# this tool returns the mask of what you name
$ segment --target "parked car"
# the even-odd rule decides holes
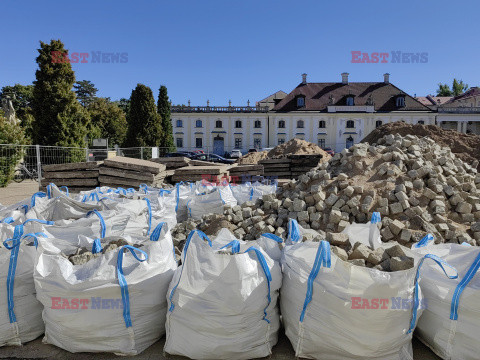
[[[229,155],[230,155],[231,158],[233,158],[237,159],[243,156],[242,155],[242,154],[240,150],[236,149],[234,150],[232,150]]]
[[[194,160],[208,161],[211,162],[227,164],[234,164],[236,160],[232,159],[227,159],[221,156],[214,154],[198,154],[191,158]]]
[[[330,147],[326,147],[324,148],[323,149],[323,150],[332,156],[334,156],[335,152]]]
[[[176,152],[168,153],[164,156],[167,157],[184,157],[191,158],[196,155],[196,154],[192,152],[188,152],[186,151],[184,152]]]
[[[268,152],[274,148],[272,147],[268,147],[266,148],[262,148],[261,152],[262,151],[267,151]]]
[[[252,148],[248,150],[248,153],[254,152],[258,152],[259,151],[255,148]]]

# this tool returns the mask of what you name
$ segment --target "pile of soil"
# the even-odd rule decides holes
[[[402,136],[413,135],[420,137],[427,136],[434,140],[437,144],[450,147],[451,151],[459,158],[470,165],[476,160],[480,161],[480,136],[472,134],[466,134],[460,133],[454,130],[447,130],[435,125],[413,125],[400,122],[395,122],[379,126],[361,141],[373,144],[386,135],[393,134],[398,134]],[[480,167],[477,163],[477,167],[480,171]]]
[[[268,158],[283,158],[290,154],[297,155],[322,154],[322,158],[320,162],[328,161],[331,157],[330,155],[317,145],[304,140],[294,138],[285,143],[275,147],[267,153],[266,151],[251,153],[248,154],[239,159],[238,164],[257,164],[261,160]]]

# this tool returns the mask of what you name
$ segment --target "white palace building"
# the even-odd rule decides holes
[[[436,124],[439,113],[442,118],[439,122],[449,128],[457,128],[450,123],[462,122],[466,125],[458,128],[466,133],[467,125],[480,120],[480,108],[470,108],[469,118],[465,119],[465,109],[459,115],[452,106],[446,111],[440,113],[438,108],[429,107],[390,83],[389,74],[384,74],[383,82],[349,82],[349,73],[342,73],[342,82],[314,83],[307,82],[307,75],[303,74],[301,83],[288,94],[280,91],[258,102],[253,106],[211,106],[207,101],[207,106],[172,106],[173,131],[178,151],[191,151],[200,149],[222,155],[234,149],[240,149],[243,153],[252,148],[262,149],[276,146],[294,138],[300,138],[315,143],[324,148],[332,148],[336,153],[358,142],[380,125],[391,122],[402,121],[412,124]],[[475,122],[475,133],[478,128]]]

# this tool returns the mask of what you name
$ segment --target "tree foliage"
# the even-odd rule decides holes
[[[82,80],[77,82],[73,85],[78,101],[82,104],[83,108],[88,106],[96,99],[96,94],[98,90],[92,82],[88,80]]]
[[[21,125],[25,132],[26,138],[32,138],[33,134],[33,128],[32,130],[33,122],[34,118],[33,118],[31,105],[33,98],[33,85],[26,85],[16,84],[13,86],[5,86],[1,89],[0,94],[0,100],[5,96],[11,96],[13,106],[15,110],[16,116],[20,121]]]
[[[162,135],[161,120],[156,108],[152,90],[148,87],[142,84],[137,84],[136,88],[132,91],[130,99],[130,106],[127,119],[128,123],[128,130],[125,145],[131,147],[156,146],[160,146]]]
[[[439,86],[437,90],[437,96],[457,96],[461,94],[467,90],[468,88],[468,84],[466,84],[461,80],[457,80],[455,77],[452,83],[452,87],[450,88],[448,84],[444,84],[440,83],[437,85]]]
[[[52,53],[57,51],[63,54],[68,52],[60,40],[51,40],[50,44],[40,42],[39,54],[36,60],[39,68],[36,72],[36,80],[34,84],[32,107],[35,118],[33,136],[35,143],[43,145],[48,145],[82,147],[86,144],[84,139],[96,130],[91,124],[87,111],[80,105],[72,88],[75,81],[74,73],[69,62],[53,62]]]
[[[109,145],[122,145],[125,140],[127,129],[127,123],[124,111],[115,103],[106,98],[97,98],[89,105],[88,110],[90,114],[92,124],[96,126],[100,131],[100,137],[109,139]]]
[[[161,118],[161,124],[163,132],[162,140],[160,146],[166,148],[171,152],[174,152],[176,149],[174,142],[173,133],[173,129],[171,121],[171,106],[169,100],[166,86],[162,85],[159,90],[159,94],[157,106],[158,112]]]
[[[2,111],[0,111],[0,144],[8,144],[11,146],[2,146],[1,149],[2,153],[0,157],[0,187],[7,186],[12,179],[17,165],[23,157],[24,153],[23,149],[20,145],[24,145],[27,143],[23,129],[20,125],[14,125],[5,118]]]

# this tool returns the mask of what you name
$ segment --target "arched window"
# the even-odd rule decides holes
[[[261,122],[260,120],[256,120],[254,123],[254,128],[261,128]]]
[[[320,120],[319,123],[319,128],[326,128],[326,122],[324,120]]]
[[[346,105],[349,106],[353,106],[354,104],[354,97],[352,96],[348,96],[350,97],[347,97],[346,101]]]
[[[354,128],[355,126],[355,124],[353,120],[348,120],[346,123],[346,128]]]
[[[198,128],[201,128],[202,126],[202,120],[196,120],[196,125],[194,125]]]
[[[183,121],[179,119],[179,120],[176,121],[176,127],[179,128],[183,127]]]
[[[376,123],[376,127],[378,127],[382,125],[384,123],[380,120],[377,120]]]
[[[278,128],[285,128],[285,122],[284,120],[280,120],[278,124]]]
[[[399,107],[405,107],[405,97],[403,96],[398,96],[396,99],[396,106]]]
[[[305,105],[305,98],[304,96],[300,96],[298,97],[297,98],[297,107],[304,107]]]
[[[424,122],[423,120],[420,120],[416,123],[418,124],[422,124],[423,126]]]
[[[304,121],[302,120],[298,120],[297,123],[297,128],[304,128]]]
[[[242,121],[240,120],[236,120],[235,123],[235,128],[242,128]]]
[[[221,125],[223,125],[221,120],[217,120],[215,124],[216,124],[215,126],[216,128],[220,128],[224,127]]]

